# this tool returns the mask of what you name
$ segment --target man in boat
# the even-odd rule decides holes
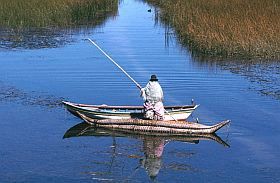
[[[141,97],[143,98],[144,102],[144,117],[148,119],[155,120],[164,120],[164,115],[163,96],[163,92],[161,87],[156,76],[157,75],[151,75],[151,77],[145,88],[142,88],[141,91]]]

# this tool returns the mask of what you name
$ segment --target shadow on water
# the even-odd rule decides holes
[[[152,181],[157,177],[161,168],[165,168],[174,170],[197,171],[191,165],[175,164],[162,165],[163,153],[164,149],[167,144],[175,141],[194,144],[198,144],[202,140],[207,140],[214,141],[220,144],[225,147],[231,147],[225,141],[215,134],[194,134],[180,135],[170,134],[142,132],[137,132],[126,130],[115,130],[103,128],[97,128],[86,123],[82,122],[72,127],[65,132],[63,138],[68,138],[85,136],[100,137],[113,137],[113,143],[112,148],[117,146],[116,142],[115,137],[120,137],[132,139],[139,139],[142,143],[142,147],[137,150],[143,152],[142,156],[133,157],[139,159],[139,163],[137,167],[131,176],[133,176],[139,168],[143,168],[146,172]],[[191,152],[185,152],[181,155],[189,157],[195,155]],[[112,156],[118,156],[118,153],[113,153]]]

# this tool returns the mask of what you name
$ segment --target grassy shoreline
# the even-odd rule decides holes
[[[101,22],[109,16],[117,13],[118,6],[119,0],[44,0],[46,1],[38,0],[30,0],[26,1],[18,0],[0,0],[0,27],[13,28],[28,28],[57,27],[75,27],[83,25],[95,25]]]
[[[0,51],[3,49],[31,49],[52,48],[62,46],[69,42],[72,40],[71,35],[74,32],[87,30],[89,28],[100,26],[109,18],[117,15],[118,11],[119,0],[42,0],[30,0],[26,1],[18,0],[0,0]]]
[[[180,41],[189,48],[193,55],[201,57],[215,58],[246,59],[260,59],[275,60],[280,59],[280,23],[279,19],[280,15],[280,1],[274,0],[233,0],[229,1],[225,0],[145,0],[149,3],[160,8],[160,19],[168,25],[174,28]]]

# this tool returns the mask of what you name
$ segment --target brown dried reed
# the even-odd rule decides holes
[[[258,58],[263,59],[280,59],[280,1],[276,0],[202,0],[145,0],[160,8],[160,16],[163,21],[174,28],[180,40],[190,48],[191,52],[197,56],[211,57],[254,59]]]

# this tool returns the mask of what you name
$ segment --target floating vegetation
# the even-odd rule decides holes
[[[210,65],[213,67],[218,67],[223,70],[227,70],[232,73],[237,74],[245,78],[250,81],[249,90],[256,91],[261,95],[268,96],[275,99],[280,100],[280,61],[262,60],[223,60],[225,61],[219,60],[220,61],[214,60],[210,60],[204,59],[206,60],[196,60],[196,63],[202,65]]]
[[[181,171],[192,172],[196,172],[200,171],[196,168],[192,167],[192,165],[180,163],[172,163],[165,165],[164,169],[165,168],[166,169],[170,169],[176,171]]]
[[[198,57],[215,58],[221,58],[254,59],[263,59],[276,60],[280,58],[280,23],[279,19],[280,15],[280,1],[274,0],[233,0],[229,1],[225,0],[145,0],[148,2],[160,8],[159,16],[161,20],[169,26],[174,28],[181,42],[187,46],[194,56]]]
[[[3,49],[20,49],[18,48],[27,49],[52,48],[54,48],[62,46],[73,41],[72,37],[71,39],[71,34],[69,34],[69,31],[62,29],[58,30],[58,29],[44,28],[40,28],[18,29],[1,29],[0,27],[0,50]]]
[[[27,93],[23,91],[12,86],[2,85],[0,81],[0,102],[14,102],[19,103],[25,105],[38,106],[42,106],[50,108],[58,107],[62,105],[62,102],[63,98],[56,97],[51,95],[42,94],[34,93]]]
[[[263,95],[268,96],[269,96],[275,99],[280,100],[280,69],[279,62],[265,61],[237,61],[228,63],[225,64],[219,63],[223,69],[229,70],[233,73],[241,75],[248,79],[251,83],[253,83],[250,89],[253,90],[257,91]]]

